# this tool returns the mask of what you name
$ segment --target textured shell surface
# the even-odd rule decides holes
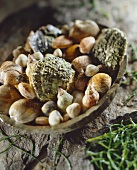
[[[114,70],[116,69],[120,62],[126,54],[127,44],[127,40],[125,34],[120,30],[116,28],[110,28],[108,29],[103,29],[101,33],[96,41],[92,51],[95,57],[98,58],[101,63],[108,67],[112,68]]]
[[[34,89],[37,97],[40,101],[47,101],[55,98],[57,94],[58,88],[60,87],[70,92],[74,85],[74,80],[75,72],[72,68],[70,63],[66,62],[63,58],[56,57],[52,55],[46,57],[42,60],[39,60],[30,64],[29,65],[30,69],[29,74],[29,81],[31,85]]]

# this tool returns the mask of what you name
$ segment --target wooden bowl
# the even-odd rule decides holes
[[[8,58],[11,54],[12,50],[21,44],[23,44],[27,37],[30,31],[30,30],[34,30],[38,28],[40,26],[45,25],[49,23],[56,25],[58,22],[50,15],[49,14],[51,13],[51,9],[47,9],[47,11],[38,9],[35,5],[31,10],[32,10],[31,15],[23,15],[22,13],[26,14],[26,12],[30,12],[29,8],[25,10],[21,11],[10,16],[6,19],[0,24],[0,37],[2,37],[2,41],[0,43],[3,44],[3,48],[0,49],[0,55],[4,55],[1,61],[2,62]],[[99,100],[98,104],[94,106],[88,110],[77,117],[55,126],[34,126],[27,124],[21,124],[16,122],[12,119],[5,115],[0,114],[0,120],[6,124],[10,126],[17,127],[17,128],[32,132],[38,133],[51,134],[60,134],[69,132],[77,129],[89,123],[99,116],[109,105],[112,101],[115,95],[120,84],[120,81],[122,77],[125,72],[127,63],[127,56],[125,55],[120,63],[119,67],[116,71],[113,78],[113,83],[111,87],[103,97]],[[27,18],[28,16],[30,21],[33,18],[36,13],[38,13],[37,16],[38,21],[35,25],[35,23],[24,22],[29,19]],[[48,18],[46,22],[43,18],[43,16],[50,16],[50,18]],[[4,35],[3,33],[8,26],[11,30],[7,29],[7,34]],[[105,26],[100,25],[100,29],[105,28]],[[21,23],[23,19],[24,23]]]

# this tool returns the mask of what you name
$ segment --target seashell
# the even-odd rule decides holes
[[[84,95],[84,93],[80,91],[75,91],[72,93],[73,97],[73,103],[80,103],[78,104],[82,105],[82,99]]]
[[[54,101],[49,101],[47,102],[43,105],[41,109],[44,115],[49,116],[49,115],[54,109],[55,111],[57,107]]]
[[[35,123],[39,125],[44,125],[42,126],[46,125],[49,125],[48,117],[43,116],[39,116],[41,117],[37,117],[35,120]]]
[[[71,117],[69,118],[74,118],[78,116],[79,115],[81,111],[81,107],[79,103],[73,103],[67,107],[66,110],[67,114]]]
[[[72,61],[72,65],[73,65],[76,71],[80,73],[81,71],[82,73],[84,69],[85,70],[87,66],[88,65],[92,63],[91,57],[90,57],[87,55],[84,55],[80,56],[76,58]]]
[[[42,53],[40,52],[34,52],[33,55],[36,60],[42,60],[44,57]]]
[[[9,109],[13,102],[15,102],[17,100],[21,99],[21,95],[19,93],[16,88],[10,85],[4,85],[0,86],[0,113],[6,115],[9,113]]]
[[[23,67],[26,67],[27,65],[28,57],[24,54],[20,54],[15,61],[15,63]]]
[[[28,72],[30,73],[26,75],[30,76],[29,77],[29,81],[31,86],[33,87],[37,97],[40,101],[44,102],[56,98],[56,97],[58,90],[59,86],[60,87],[69,92],[74,88],[74,80],[75,72],[72,68],[71,64],[67,62],[62,58],[56,57],[52,55],[53,56],[48,56],[43,59],[42,61],[40,60],[37,61],[27,65],[29,65]]]
[[[65,122],[69,120],[70,118],[70,117],[67,113],[63,115],[63,122]]]
[[[80,52],[84,54],[90,52],[90,51],[93,47],[95,43],[95,38],[91,36],[83,38],[80,42],[80,47],[79,45]]]
[[[103,29],[102,32],[97,39],[93,48],[92,51],[95,57],[105,66],[110,68],[114,70],[119,66],[121,61],[122,61],[124,56],[126,55],[127,47],[127,38],[125,36],[124,32],[116,28],[111,28],[107,29]]]
[[[79,46],[79,44],[75,44],[71,46],[66,49],[64,58],[68,61],[71,62],[73,62],[71,61],[80,55]]]
[[[14,57],[12,61],[15,62],[16,58],[17,59],[20,54],[23,54],[28,55],[28,52],[26,51],[25,50],[22,46],[18,46],[17,48],[12,51],[12,53]]]
[[[88,109],[98,103],[99,99],[99,94],[95,89],[93,90],[92,88],[92,91],[89,91],[89,94],[85,94],[82,100],[82,104],[83,110],[84,111]]]
[[[99,72],[99,67],[92,64],[91,64],[87,65],[85,72],[85,75],[88,77],[90,77],[94,75]]]
[[[99,32],[99,28],[97,24],[93,21],[91,20],[86,20],[84,21],[80,20],[76,20],[71,28],[69,32],[69,36],[73,38],[75,41],[75,42],[79,42],[78,43],[84,38],[90,36],[96,37]]]
[[[19,73],[23,73],[23,69],[20,65],[16,64],[12,61],[7,61],[3,62],[0,68],[0,72],[1,71],[5,72],[13,70],[19,72]]]
[[[110,88],[112,83],[112,79],[108,74],[104,73],[98,73],[96,74],[92,77],[90,79],[88,84],[92,84],[96,91],[98,91],[98,92],[103,94],[107,92]]]
[[[53,53],[54,56],[58,57],[62,57],[63,54],[62,53],[61,49],[57,48]]]
[[[62,49],[70,47],[73,43],[72,39],[71,39],[68,37],[64,35],[62,35],[58,37],[52,42],[52,48],[58,48]]]
[[[25,99],[21,99],[14,102],[11,106],[9,110],[9,112],[10,118],[15,120],[16,122],[21,123],[28,123],[34,120],[35,120],[35,118],[39,115],[41,106],[40,107],[40,103],[36,102],[35,100],[31,100],[27,99],[23,98]]]
[[[28,45],[33,52],[41,52],[42,54],[51,53],[53,52],[52,43],[54,39],[55,39],[53,35],[47,36],[49,35],[44,35],[44,32],[41,30],[37,30],[36,32],[29,35],[27,42]]]
[[[79,90],[83,92],[85,89],[87,85],[89,78],[88,80],[88,76],[87,78],[84,73],[80,72],[82,73],[79,73],[75,81],[75,87],[78,91]]]
[[[9,71],[5,72],[4,76],[3,81],[5,85],[7,84],[16,85],[20,83],[21,79],[21,73],[18,72],[14,70]]]
[[[63,122],[63,117],[61,115],[59,111],[55,110],[54,110],[50,113],[49,118],[49,123],[52,127],[53,126],[57,125],[61,123],[62,120]]]
[[[68,106],[72,103],[73,99],[73,96],[71,95],[61,88],[60,89],[59,87],[58,92],[57,99],[58,97],[57,101],[57,105],[60,110],[64,113],[66,112],[66,110],[67,106]]]
[[[33,89],[30,85],[30,84],[23,82],[22,82],[18,84],[18,89],[21,95],[27,99],[33,99],[37,96],[36,95]]]

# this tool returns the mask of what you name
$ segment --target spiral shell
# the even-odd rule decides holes
[[[91,79],[90,79],[88,84],[92,84],[94,87],[97,92],[98,90],[98,92],[103,94],[107,92],[110,88],[112,83],[112,79],[108,74],[104,73],[99,73],[95,74],[92,78],[91,76]]]

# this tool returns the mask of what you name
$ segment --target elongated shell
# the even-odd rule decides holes
[[[40,113],[40,109],[41,107],[39,103],[34,100],[25,99],[22,99],[18,100],[12,104],[9,110],[9,114],[11,118],[12,120],[13,118],[16,122],[21,123],[27,123],[33,121]]]
[[[0,86],[0,113],[3,114],[8,115],[10,106],[11,106],[11,104],[17,100],[21,99],[22,97],[17,90],[17,89],[10,85],[4,85]]]

